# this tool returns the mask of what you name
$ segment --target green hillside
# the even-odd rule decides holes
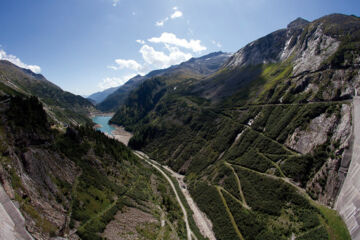
[[[135,134],[128,145],[147,153],[154,159],[185,175],[192,195],[199,206],[213,222],[217,239],[289,239],[293,234],[298,239],[350,239],[346,227],[334,211],[325,211],[321,204],[332,207],[342,181],[337,176],[345,148],[345,139],[340,136],[341,132],[351,129],[350,123],[343,129],[339,128],[350,108],[354,85],[358,84],[356,63],[359,56],[357,33],[360,26],[360,20],[356,16],[330,15],[310,23],[299,20],[289,25],[287,29],[274,32],[246,46],[233,55],[225,66],[216,73],[200,81],[173,77],[155,78],[146,81],[130,94],[111,121],[124,126]],[[336,228],[332,219],[337,219]]]
[[[185,223],[182,212],[175,198],[174,193],[162,175],[155,171],[132,153],[130,149],[121,143],[104,135],[90,126],[68,127],[64,133],[50,127],[48,117],[41,104],[36,97],[11,97],[0,103],[1,116],[0,121],[0,167],[2,183],[12,194],[12,198],[20,205],[20,209],[26,220],[27,227],[33,236],[42,239],[48,239],[55,236],[72,237],[79,237],[83,239],[103,239],[114,230],[109,230],[107,226],[111,223],[124,236],[132,236],[143,239],[153,239],[157,237],[167,239],[184,239],[186,235]],[[130,226],[128,230],[114,220],[122,217],[118,213],[132,214],[131,218],[125,220]],[[170,223],[163,226],[162,221]]]
[[[49,112],[51,119],[57,123],[70,124],[90,123],[88,116],[90,111],[94,110],[93,105],[87,100],[80,96],[64,91],[41,75],[33,73],[29,70],[20,68],[7,61],[1,60],[0,63],[0,90],[2,90],[2,94],[14,95],[15,94],[21,94],[25,96],[37,96],[45,105],[46,110]]]

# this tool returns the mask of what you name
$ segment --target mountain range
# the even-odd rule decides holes
[[[19,239],[29,239],[27,233],[38,239],[161,239],[208,239],[273,240],[292,239],[343,240],[360,238],[358,208],[359,190],[356,183],[357,149],[358,110],[357,105],[360,101],[357,95],[360,85],[360,17],[338,14],[331,14],[310,22],[301,18],[296,19],[285,27],[248,44],[233,54],[218,52],[190,60],[170,68],[153,71],[144,76],[136,76],[122,86],[88,96],[96,102],[95,106],[88,100],[64,91],[40,75],[0,60],[0,182],[1,216],[7,219],[3,232],[13,228]],[[133,133],[128,147],[94,129],[88,117],[96,111],[115,112],[110,121]],[[6,201],[14,202],[25,219],[15,227],[14,220],[22,218],[11,215]],[[209,229],[204,232],[204,223]]]
[[[120,106],[128,96],[130,92],[138,87],[143,82],[154,77],[160,77],[175,78],[179,80],[189,78],[199,79],[217,71],[221,65],[225,63],[230,56],[230,54],[220,52],[216,52],[204,56],[199,58],[192,58],[189,60],[178,65],[172,66],[166,69],[156,70],[151,72],[144,76],[138,75],[131,79],[112,93],[107,96],[104,100],[97,104],[97,108],[103,111],[112,111],[117,110],[118,106]]]
[[[94,93],[89,96],[85,97],[91,101],[94,101],[95,104],[97,104],[103,101],[111,94],[116,91],[119,87],[114,87],[106,89],[103,91]]]

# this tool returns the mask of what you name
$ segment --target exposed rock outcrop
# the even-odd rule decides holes
[[[337,195],[344,179],[341,175],[342,170],[340,166],[345,164],[345,162],[349,160],[346,155],[351,139],[351,106],[348,104],[342,104],[339,116],[341,116],[340,120],[335,114],[327,117],[325,113],[310,121],[308,127],[302,130],[299,128],[287,139],[286,144],[289,147],[303,154],[308,154],[315,150],[317,146],[321,145],[328,141],[330,141],[336,149],[334,155],[328,158],[326,162],[316,174],[307,182],[306,187],[307,192],[309,192],[313,198],[326,205],[333,206]]]
[[[314,150],[318,146],[323,144],[328,140],[328,135],[334,126],[337,119],[335,115],[330,115],[332,116],[327,117],[325,113],[319,116],[319,117],[312,119],[307,127],[302,126],[296,129],[292,135],[288,138],[285,144],[290,148],[295,150],[303,154],[306,154]]]

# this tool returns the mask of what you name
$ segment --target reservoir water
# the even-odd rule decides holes
[[[112,118],[109,116],[96,116],[91,120],[96,124],[98,124],[102,126],[96,129],[99,130],[102,132],[107,133],[111,135],[112,135],[112,131],[116,130],[115,129],[113,126],[109,125],[109,120]]]

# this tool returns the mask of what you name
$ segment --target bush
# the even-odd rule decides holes
[[[227,214],[225,207],[222,202],[221,198],[214,186],[210,186],[203,182],[198,182],[195,186],[191,186],[190,191],[191,194],[201,210],[206,213],[207,216],[212,220],[213,224],[213,229],[215,233],[216,238],[224,240],[227,239],[237,239],[238,237],[235,231]]]
[[[296,238],[298,240],[315,240],[313,239],[320,240],[328,240],[328,234],[324,226],[319,227],[321,228],[315,228],[314,230],[310,231],[307,233],[301,236]]]

